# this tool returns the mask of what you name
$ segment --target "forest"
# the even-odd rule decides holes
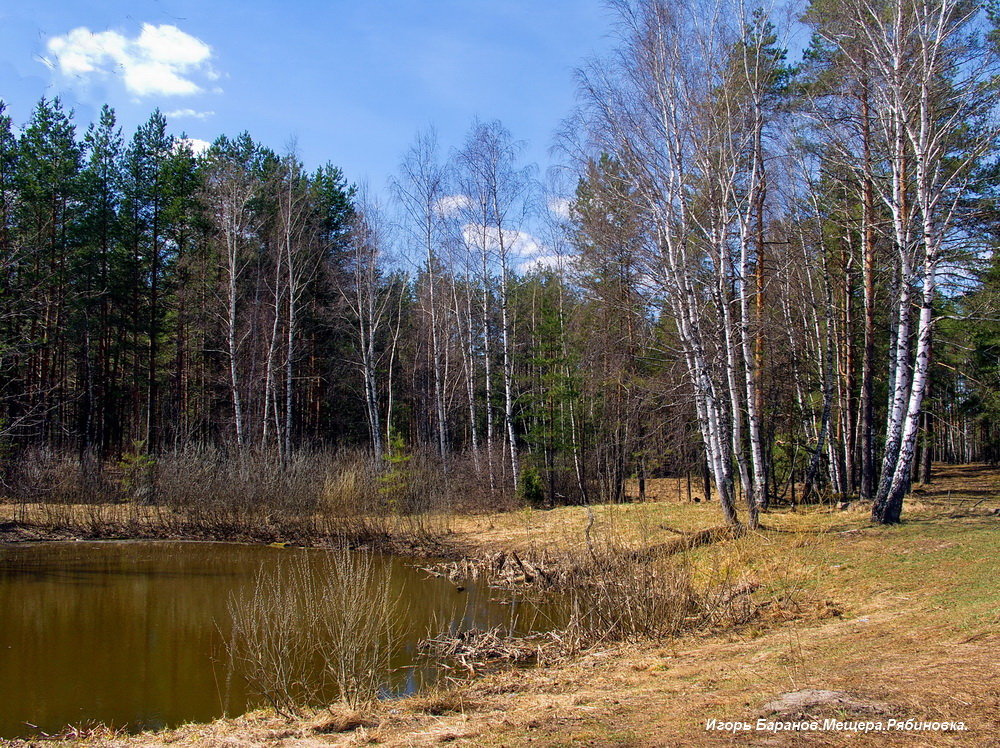
[[[360,454],[385,481],[419,462],[481,497],[481,506],[586,504],[644,498],[647,478],[684,478],[691,495],[717,502],[726,523],[755,527],[769,507],[820,501],[867,501],[876,523],[897,523],[912,483],[933,481],[934,465],[1000,459],[1000,264],[992,251],[998,239],[998,8],[970,0],[815,0],[792,22],[735,0],[706,22],[697,2],[614,1],[616,51],[577,70],[577,104],[556,139],[563,166],[545,180],[501,121],[474,121],[464,142],[446,148],[431,130],[417,134],[386,188],[352,184],[336,165],[306,166],[292,147],[275,151],[247,133],[220,135],[206,150],[172,128],[158,109],[133,133],[123,133],[110,106],[84,127],[57,97],[41,99],[26,122],[13,122],[0,103],[0,478],[8,494],[46,492],[45,464],[86,474],[207,450],[281,468],[302,454],[319,461]]]

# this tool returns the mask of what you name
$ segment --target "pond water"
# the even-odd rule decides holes
[[[256,704],[240,677],[227,677],[225,641],[230,629],[229,596],[249,594],[258,571],[281,570],[302,554],[323,552],[233,544],[180,542],[70,542],[0,546],[0,737],[28,736],[94,721],[135,730],[167,726],[237,714]],[[432,578],[400,558],[386,558],[384,568],[390,576],[394,596],[405,609],[405,643],[395,662],[390,691],[404,694],[435,674],[430,666],[412,667],[422,661],[415,646],[419,640],[446,627],[510,625],[523,632],[538,623],[534,609],[510,599],[496,599],[496,592],[467,582],[463,592],[446,579]]]

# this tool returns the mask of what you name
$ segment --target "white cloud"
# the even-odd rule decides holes
[[[461,211],[471,206],[472,202],[469,196],[461,194],[445,196],[439,199],[435,205],[435,209],[438,214],[445,217],[451,217]]]
[[[569,265],[570,259],[565,256],[553,254],[536,255],[526,260],[519,265],[519,270],[523,273],[529,272],[533,270],[550,269],[556,270],[561,269],[566,269]]]
[[[79,27],[63,35],[50,38],[46,47],[56,62],[48,61],[50,65],[55,65],[63,75],[80,78],[92,76],[116,76],[122,79],[127,90],[137,97],[155,95],[180,96],[201,93],[204,89],[193,79],[200,76],[212,80],[218,77],[210,65],[212,50],[209,45],[169,24],[158,25],[144,24],[138,37],[130,38],[116,31],[91,32],[87,27]]]
[[[539,256],[548,251],[547,249],[539,239],[529,233],[520,231],[515,233],[513,244],[513,251],[518,255],[522,257],[528,257]]]
[[[504,249],[511,255],[523,259],[546,254],[548,250],[538,238],[527,232],[510,230],[504,230],[502,234]],[[481,224],[469,223],[462,226],[462,234],[467,246],[481,251],[484,247],[489,252],[498,252],[500,248],[500,232],[494,227],[488,227]]]
[[[195,138],[177,138],[174,142],[174,148],[179,149],[183,145],[188,145],[195,156],[199,156],[212,146],[210,143],[204,140]]]
[[[214,115],[215,111],[198,111],[188,108],[170,111],[165,113],[166,118],[184,118],[205,119]]]
[[[568,220],[571,215],[571,202],[569,199],[560,197],[551,197],[547,203],[547,207],[552,214],[563,220]]]
[[[97,72],[106,61],[120,61],[126,59],[128,42],[120,33],[109,31],[94,33],[85,27],[75,28],[64,36],[57,36],[50,39],[47,44],[48,51],[55,55],[60,71],[66,75],[80,75]]]

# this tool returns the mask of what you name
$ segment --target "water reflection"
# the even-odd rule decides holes
[[[222,714],[243,712],[249,701],[241,682],[226,678],[224,639],[228,634],[227,599],[232,591],[242,595],[261,567],[280,569],[298,554],[316,551],[214,543],[124,542],[120,543],[57,543],[0,547],[0,737],[23,736],[93,720],[138,729],[213,719]],[[463,593],[446,580],[432,578],[395,557],[386,566],[407,614],[406,648],[398,666],[416,663],[416,642],[434,628],[448,627],[512,625],[517,613],[516,601],[491,599],[490,591],[468,583]],[[429,672],[401,666],[391,687],[398,691],[415,688]],[[524,630],[531,624],[523,618],[515,628]]]

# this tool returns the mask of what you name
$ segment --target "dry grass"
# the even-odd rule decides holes
[[[314,733],[325,735],[353,732],[363,728],[371,728],[376,727],[378,723],[369,715],[354,708],[333,706],[318,715],[305,723],[305,729]]]
[[[470,700],[464,687],[443,687],[438,685],[424,693],[413,696],[401,702],[405,708],[415,713],[439,716],[453,714],[462,714],[480,708],[477,703]]]
[[[137,453],[106,464],[38,451],[23,455],[12,478],[0,490],[0,541],[79,538],[88,539],[146,538],[284,542],[313,545],[342,541],[387,547],[432,544],[447,531],[447,520],[459,488],[422,454],[407,462],[403,481],[386,481],[386,473],[361,452],[303,452],[284,462],[274,454],[250,451],[240,454],[205,448],[175,452],[154,457]]]

